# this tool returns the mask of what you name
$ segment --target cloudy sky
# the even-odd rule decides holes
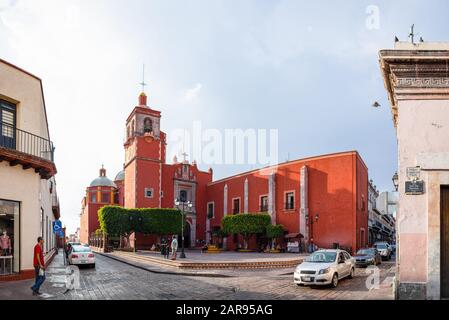
[[[179,128],[191,129],[194,121],[201,121],[202,127],[223,130],[228,128],[255,129],[279,129],[279,161],[347,150],[358,150],[369,167],[370,176],[381,190],[392,190],[391,177],[396,169],[396,141],[387,99],[378,67],[378,50],[384,48],[392,48],[394,36],[406,41],[410,25],[415,23],[417,34],[430,41],[449,40],[448,2],[443,0],[417,1],[367,1],[359,0],[347,1],[205,0],[180,1],[168,0],[153,1],[141,0],[0,0],[0,57],[43,78],[51,136],[56,146],[57,178],[63,221],[72,233],[79,224],[80,203],[86,186],[97,176],[99,168],[103,162],[111,179],[122,168],[124,157],[123,147],[124,121],[136,103],[142,75],[142,63],[146,64],[146,89],[151,107],[162,111],[162,129],[169,134]],[[251,164],[241,165],[213,165],[215,179],[256,167]],[[379,101],[383,108],[375,109],[370,107],[374,101]]]

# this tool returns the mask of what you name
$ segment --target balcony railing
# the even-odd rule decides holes
[[[260,205],[260,212],[268,212],[268,205]]]
[[[51,141],[41,137],[17,128],[9,124],[1,122],[0,125],[0,147],[1,147],[17,151],[43,159],[54,162],[54,147]]]

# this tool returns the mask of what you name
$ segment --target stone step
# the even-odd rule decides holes
[[[233,262],[228,261],[222,262],[183,262],[154,258],[146,256],[138,255],[134,254],[136,253],[121,252],[108,253],[123,258],[143,262],[148,262],[160,265],[173,267],[181,269],[278,269],[295,267],[303,261],[301,259],[278,261],[259,261],[253,262],[245,261],[241,262],[237,261]]]

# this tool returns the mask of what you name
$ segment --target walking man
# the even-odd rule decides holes
[[[33,295],[40,295],[39,289],[44,282],[45,280],[45,266],[43,254],[43,247],[44,241],[42,237],[38,237],[37,242],[39,242],[35,245],[34,250],[34,254],[33,263],[35,270],[35,283],[31,288],[32,292],[33,290]]]
[[[174,234],[173,239],[171,243],[172,254],[173,254],[172,260],[176,260],[177,254],[178,242],[176,237]]]

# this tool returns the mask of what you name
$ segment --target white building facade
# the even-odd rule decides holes
[[[397,230],[398,248],[397,261],[398,267],[396,292],[399,299],[434,299],[449,298],[449,138],[449,43],[414,43],[396,42],[394,50],[381,50],[380,55],[380,65],[390,103],[397,135],[398,147],[399,203],[397,215]]]
[[[53,232],[52,222],[60,216],[55,177],[56,171],[54,160],[54,150],[49,134],[42,84],[41,80],[35,76],[7,62],[0,59],[0,260],[0,280],[29,278],[34,276],[33,259],[33,250],[39,235],[45,239],[44,251],[48,262],[51,258],[56,244],[56,238]]]

